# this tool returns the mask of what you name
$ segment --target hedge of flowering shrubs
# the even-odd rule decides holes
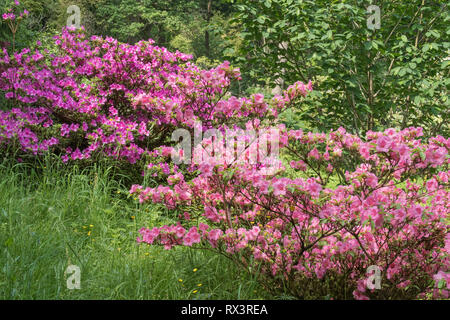
[[[299,130],[292,131],[277,123],[278,113],[295,103],[312,90],[311,83],[296,82],[280,95],[268,100],[260,93],[247,98],[234,97],[229,93],[231,81],[241,78],[239,72],[226,62],[211,70],[201,70],[190,61],[190,56],[155,46],[152,40],[139,42],[133,45],[120,43],[111,38],[86,37],[82,30],[64,29],[52,48],[43,48],[39,42],[33,47],[9,54],[5,48],[0,54],[0,89],[14,107],[0,112],[0,151],[8,148],[33,157],[48,152],[59,154],[64,162],[80,160],[116,159],[140,168],[144,168],[164,182],[154,188],[134,184],[130,192],[144,202],[163,203],[179,217],[178,224],[141,229],[137,242],[163,246],[167,249],[180,246],[207,248],[228,257],[249,272],[255,274],[266,289],[276,294],[282,292],[301,298],[328,298],[341,299],[449,297],[449,232],[449,159],[450,139],[440,136],[424,139],[420,128],[388,129],[383,132],[368,132],[364,139],[348,133],[342,128],[326,133],[306,133]],[[262,131],[277,128],[277,136],[267,135],[265,142],[279,147],[279,158],[269,164],[259,155],[256,162],[248,161],[263,145],[256,143],[257,148],[248,147],[239,161],[229,161],[215,156],[179,167],[173,164],[174,142],[169,139],[173,130],[183,128],[192,133],[200,121],[202,131],[216,127],[221,132],[243,128]],[[214,155],[224,152],[211,137],[192,148],[213,150]],[[380,288],[368,289],[371,274],[366,271],[374,266],[380,270]],[[245,134],[235,134],[242,140],[252,140]]]

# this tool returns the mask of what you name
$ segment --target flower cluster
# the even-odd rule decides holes
[[[29,14],[28,10],[24,9],[21,13],[18,13],[20,3],[18,0],[14,0],[13,7],[8,9],[7,12],[3,13],[2,15],[2,19],[7,22],[10,23],[14,22],[18,17],[19,21],[21,19],[28,16]]]
[[[24,150],[35,155],[49,150],[49,148],[59,143],[58,139],[54,137],[44,138],[31,129],[37,127],[48,128],[53,124],[52,120],[49,116],[48,110],[44,108],[29,108],[24,111],[14,107],[12,110],[8,112],[0,111],[0,144],[14,145],[15,142]]]

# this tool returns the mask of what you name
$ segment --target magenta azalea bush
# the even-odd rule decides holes
[[[224,255],[255,276],[266,289],[275,294],[286,293],[299,298],[367,299],[448,298],[450,286],[449,186],[450,140],[440,136],[424,139],[421,128],[388,129],[383,132],[368,132],[364,138],[347,133],[343,128],[326,133],[313,133],[287,129],[277,121],[278,114],[312,91],[312,83],[296,82],[282,94],[268,100],[260,93],[247,98],[231,96],[231,81],[240,79],[239,71],[226,62],[210,70],[202,70],[192,63],[191,56],[156,46],[152,40],[138,42],[133,45],[121,43],[112,38],[86,37],[82,30],[64,29],[50,49],[40,45],[9,54],[5,48],[0,54],[0,88],[13,107],[0,112],[0,150],[12,149],[17,154],[33,157],[49,152],[59,155],[63,161],[113,159],[144,169],[164,183],[154,188],[134,184],[129,192],[142,201],[163,204],[178,217],[178,224],[141,229],[137,242],[166,247],[185,246],[206,249]],[[175,129],[185,129],[192,134],[197,123],[202,123],[201,130],[216,128],[221,132],[243,128],[262,131],[275,128],[278,134],[247,148],[238,161],[228,161],[230,154],[235,152],[235,145],[227,149],[223,158],[214,156],[225,153],[210,137],[191,149],[209,149],[213,156],[204,161],[187,164],[180,168],[171,161],[175,143],[169,139]],[[268,164],[258,151],[265,143],[279,147],[279,155]],[[378,287],[370,287],[373,267],[379,270]],[[247,143],[253,138],[246,133],[234,135]],[[2,18],[8,22],[14,19],[9,12]]]
[[[283,99],[279,96],[266,103],[261,95],[257,94],[247,98],[237,98],[229,94],[231,80],[240,79],[239,69],[233,69],[227,61],[212,70],[201,70],[190,61],[191,57],[179,52],[173,53],[164,48],[154,46],[152,40],[140,42],[134,45],[120,43],[114,39],[94,36],[87,40],[82,30],[64,29],[61,35],[55,37],[55,46],[49,50],[39,46],[9,55],[5,48],[0,54],[0,90],[5,91],[5,97],[11,100],[15,107],[8,111],[0,111],[0,145],[16,145],[21,151],[35,155],[51,150],[61,154],[63,161],[97,158],[99,155],[121,160],[134,164],[141,160],[145,164],[153,157],[161,155],[161,147],[170,142],[170,133],[177,128],[192,128],[196,121],[201,121],[206,129],[225,123],[237,123],[244,119],[274,117],[300,95],[305,95],[312,87],[298,83],[291,87]]]

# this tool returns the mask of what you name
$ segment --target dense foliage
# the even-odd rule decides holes
[[[283,0],[264,0],[252,1],[238,0],[236,7],[240,10],[235,22],[241,25],[243,44],[237,58],[246,61],[242,64],[244,72],[252,72],[255,78],[265,82],[269,79],[274,86],[281,79],[287,81],[311,79],[316,85],[317,90],[307,107],[303,105],[295,115],[287,119],[289,124],[302,119],[313,128],[326,129],[343,126],[355,133],[362,134],[366,131],[389,127],[405,128],[411,126],[423,126],[427,135],[448,134],[449,102],[448,96],[449,76],[449,40],[450,29],[447,1],[379,1],[373,2],[357,0],[334,1],[320,0],[303,1]],[[375,11],[367,12],[370,4],[377,5],[380,10],[379,27],[369,28],[368,24],[376,22]]]

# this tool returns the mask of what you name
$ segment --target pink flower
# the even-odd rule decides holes
[[[446,148],[442,147],[440,147],[434,150],[430,149],[426,151],[426,159],[431,163],[435,165],[441,165],[445,160],[447,153],[448,153]]]
[[[165,157],[169,157],[167,156],[171,155],[173,148],[169,147],[163,147],[162,149],[162,153],[161,154]]]
[[[255,226],[252,229],[247,232],[247,234],[248,240],[252,241],[256,240],[258,235],[259,235],[260,231],[261,231],[259,227]]]
[[[371,207],[370,208],[364,209],[362,213],[361,214],[361,222],[363,222],[363,223],[370,218],[375,221],[375,220],[379,219],[378,207]]]
[[[370,174],[366,179],[366,183],[369,187],[374,188],[378,185],[378,179],[374,174]]]
[[[366,160],[368,160],[370,156],[370,152],[369,148],[365,145],[364,145],[360,146],[360,147],[359,151],[362,157]]]
[[[426,182],[426,186],[428,191],[431,192],[435,191],[438,187],[438,181],[437,183],[436,179],[433,178],[431,179]]]
[[[293,130],[292,132],[292,136],[296,139],[298,140],[302,138],[303,136],[303,132],[300,128],[300,130]]]
[[[315,197],[317,197],[322,189],[322,186],[318,183],[311,179],[308,179],[307,184],[307,190]]]
[[[223,232],[222,230],[218,229],[214,229],[212,230],[208,233],[209,237],[209,239],[216,241],[222,236]]]
[[[213,222],[218,222],[220,221],[220,217],[217,212],[217,209],[214,207],[207,206],[204,210],[205,210],[204,216],[208,219],[212,221]]]
[[[286,187],[285,183],[281,180],[277,180],[272,186],[273,186],[273,191],[275,196],[285,195],[286,193]]]
[[[357,290],[356,290],[354,291],[353,292],[353,296],[356,298],[354,299],[361,300],[369,300],[369,298],[361,293]]]
[[[319,158],[320,160],[320,155],[317,149],[315,148],[309,152],[308,157],[310,157],[318,160]]]
[[[183,244],[187,246],[191,246],[196,243],[200,243],[201,239],[200,235],[197,231],[197,229],[196,227],[192,227],[189,231],[184,237],[183,240]]]
[[[83,159],[83,155],[78,148],[72,153],[71,158],[73,159],[71,160]]]
[[[342,154],[342,149],[338,147],[334,147],[333,152],[333,154],[340,157]]]
[[[183,237],[186,231],[183,227],[179,226],[177,227],[176,228],[176,236],[180,238]]]
[[[203,232],[204,232],[209,229],[209,226],[207,224],[201,223],[199,225],[199,230]]]
[[[421,206],[417,205],[412,205],[408,210],[409,215],[410,215],[415,218],[421,218],[422,213],[423,209]]]
[[[140,135],[147,136],[147,138],[150,134],[150,133],[147,129],[146,124],[145,122],[141,122],[140,126],[139,127],[138,132]]]
[[[410,153],[410,149],[404,144],[400,144],[396,149],[396,150],[402,158],[404,158],[408,157]]]
[[[357,281],[357,291],[361,292],[359,293],[364,293],[366,290],[366,280],[364,279],[362,279]]]
[[[12,21],[15,20],[16,17],[15,14],[11,13],[4,13],[2,16],[3,20],[7,21],[10,20]]]
[[[291,161],[291,163],[290,164],[292,168],[302,170],[300,171],[305,171],[307,168],[307,166],[305,162],[301,160],[297,161]]]
[[[132,186],[129,192],[130,194],[134,194],[135,193],[139,190],[139,191],[143,189],[142,188],[140,185],[135,184],[133,185]]]
[[[376,214],[372,216],[372,218],[374,222],[375,228],[379,228],[382,227],[384,220],[383,214],[382,216],[378,211]]]
[[[391,146],[392,141],[391,140],[389,137],[385,136],[382,136],[378,138],[376,142],[377,143],[376,150],[379,152],[388,152]]]
[[[203,78],[207,81],[211,81],[213,78],[213,73],[211,71],[207,71],[203,73]]]
[[[255,94],[253,97],[256,104],[262,104],[264,101],[264,95],[262,94]]]

